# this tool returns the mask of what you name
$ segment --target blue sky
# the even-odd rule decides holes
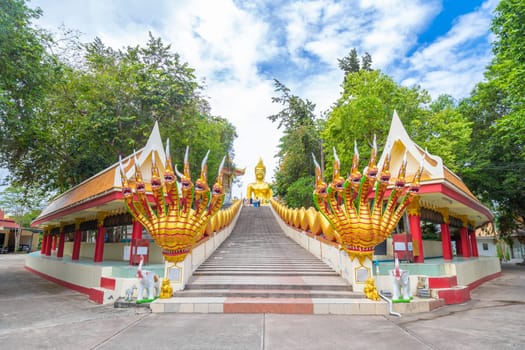
[[[254,179],[253,168],[261,156],[268,168],[267,180],[271,180],[276,164],[274,157],[280,133],[266,117],[277,112],[281,106],[270,103],[274,93],[273,78],[278,79],[291,89],[292,93],[317,104],[317,114],[325,111],[338,99],[343,75],[337,65],[337,59],[345,56],[355,47],[360,55],[369,51],[373,60],[372,67],[380,69],[402,85],[411,86],[416,84],[427,90],[434,98],[445,92],[458,99],[467,96],[476,83],[482,80],[485,68],[492,58],[490,24],[498,0],[477,1],[471,0],[352,0],[345,1],[325,0],[300,1],[282,0],[261,1],[203,0],[81,0],[33,0],[29,6],[40,6],[44,15],[36,24],[54,32],[60,25],[81,31],[83,41],[90,42],[97,36],[113,48],[145,44],[149,31],[167,43],[194,69],[199,79],[204,79],[213,114],[228,118],[236,127],[239,136],[235,143],[236,164],[249,167],[241,188]]]

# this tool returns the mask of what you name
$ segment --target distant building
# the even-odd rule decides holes
[[[451,260],[455,255],[463,257],[478,257],[479,253],[477,238],[475,233],[476,229],[483,227],[493,221],[493,216],[489,209],[481,203],[460,178],[444,165],[440,157],[427,152],[413,141],[409,136],[395,111],[381,158],[377,165],[380,170],[387,155],[390,155],[390,170],[392,174],[397,174],[405,157],[407,162],[406,169],[406,177],[409,182],[423,162],[424,168],[420,182],[419,199],[411,204],[393,235],[396,243],[395,233],[409,233],[410,245],[414,262],[423,263],[425,256],[432,257],[442,257],[446,260]],[[441,244],[437,245],[430,241],[423,242],[422,235],[422,227],[426,224],[433,224],[438,228]],[[403,246],[401,241],[398,246]]]
[[[38,250],[39,236],[40,230],[37,230],[22,228],[12,219],[5,217],[4,211],[0,209],[0,253],[14,252],[20,250],[26,251],[28,252]],[[20,239],[18,247],[16,247],[15,238],[18,230],[20,233]]]

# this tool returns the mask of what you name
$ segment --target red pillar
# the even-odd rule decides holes
[[[459,231],[460,235],[462,256],[465,257],[469,257],[471,256],[470,251],[470,241],[468,235],[468,231],[467,227],[461,227]]]
[[[46,245],[45,255],[47,256],[51,256],[51,252],[53,239],[53,235],[49,232],[47,240]]]
[[[414,253],[414,263],[424,263],[424,252],[423,248],[422,235],[420,221],[420,210],[418,198],[417,198],[408,206],[408,214],[410,231],[412,238]]]
[[[65,238],[65,234],[62,229],[61,229],[59,237],[58,247],[57,254],[57,258],[61,258],[63,257]]]
[[[57,240],[57,235],[52,235],[52,242],[51,249],[52,251],[56,250]]]
[[[478,257],[479,256],[478,251],[477,242],[476,238],[475,231],[471,231],[469,232],[470,236],[470,240],[472,252],[472,256],[474,257]]]
[[[40,253],[41,255],[45,255],[46,250],[46,246],[48,234],[46,230],[44,230],[43,235],[42,241],[41,244],[41,249]]]
[[[81,244],[82,237],[82,233],[80,227],[80,222],[81,221],[77,220],[76,225],[76,230],[75,228],[73,247],[72,256],[72,260],[79,260]]]
[[[130,259],[129,264],[132,265],[133,263],[133,254],[135,242],[135,240],[140,239],[142,239],[142,231],[143,227],[141,223],[134,219],[133,221],[133,225],[131,241],[130,250]]]
[[[451,244],[450,229],[448,221],[446,222],[441,224],[441,238],[442,242],[443,258],[445,260],[452,260],[453,258],[452,248]]]
[[[98,229],[96,239],[94,258],[94,262],[102,262],[103,260],[104,250],[105,232],[104,221],[105,215],[103,214],[99,214],[97,221],[98,225]]]

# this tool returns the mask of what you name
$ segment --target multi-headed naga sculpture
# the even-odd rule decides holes
[[[391,181],[390,166],[390,155],[387,155],[380,173],[376,165],[377,149],[375,137],[369,163],[361,175],[358,169],[359,157],[356,143],[355,146],[351,172],[346,181],[340,174],[340,162],[334,147],[334,166],[332,182],[328,185],[323,181],[321,169],[314,156],[316,179],[315,189],[313,193],[314,203],[317,208],[330,223],[334,229],[336,238],[341,247],[347,252],[352,260],[357,257],[362,265],[365,258],[372,259],[374,247],[385,240],[394,229],[407,207],[417,195],[419,188],[419,183],[423,168],[423,158],[411,184],[407,184],[405,178],[407,161],[406,152],[397,177],[394,181],[389,195],[387,190]]]
[[[155,241],[162,249],[162,253],[166,261],[176,263],[184,260],[196,242],[203,234],[209,220],[221,207],[224,201],[223,176],[224,157],[220,165],[216,181],[211,190],[207,182],[207,164],[208,152],[202,162],[200,176],[196,181],[194,186],[190,176],[190,168],[188,160],[188,147],[186,151],[184,161],[184,170],[182,174],[175,170],[180,178],[180,195],[178,188],[169,153],[169,139],[166,146],[166,161],[163,182],[161,179],[158,168],[155,163],[156,151],[152,151],[152,174],[150,183],[154,199],[154,209],[148,200],[145,186],[138,161],[135,155],[135,189],[134,194],[120,160],[120,167],[122,182],[122,192],[129,211],[133,217],[143,225]]]

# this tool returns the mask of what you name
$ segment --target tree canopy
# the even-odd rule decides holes
[[[319,155],[321,148],[319,134],[314,113],[315,105],[310,101],[302,99],[295,95],[283,84],[275,79],[275,91],[280,95],[272,98],[272,102],[281,104],[283,108],[279,113],[267,117],[273,122],[278,123],[278,128],[283,128],[283,135],[280,140],[278,153],[279,161],[278,171],[276,172],[275,193],[285,199],[290,207],[311,206],[311,189],[314,179],[314,171],[312,153]],[[310,186],[304,186],[307,182]]]
[[[376,134],[379,148],[383,148],[389,129],[393,113],[396,109],[406,126],[410,126],[413,120],[423,120],[427,113],[421,106],[429,103],[430,99],[427,93],[416,87],[408,88],[400,86],[389,77],[377,70],[362,70],[345,75],[346,79],[343,85],[343,93],[329,114],[325,126],[321,132],[327,159],[333,159],[332,148],[336,148],[341,161],[342,169],[349,169],[351,164],[355,141],[357,142],[363,165],[367,162],[374,136]],[[327,168],[331,168],[331,162],[327,162]]]
[[[10,31],[6,35],[8,41],[0,40],[18,59],[14,62],[2,56],[1,106],[0,125],[2,140],[0,148],[0,164],[9,170],[13,182],[21,186],[61,192],[81,182],[117,161],[119,154],[127,155],[144,146],[155,122],[159,121],[162,137],[171,139],[171,152],[175,163],[181,163],[186,145],[190,145],[190,155],[193,175],[200,172],[200,161],[208,149],[212,149],[208,163],[210,169],[217,169],[222,157],[227,154],[233,159],[233,142],[236,136],[235,127],[224,118],[212,115],[207,102],[202,96],[202,87],[197,81],[192,68],[158,38],[150,35],[146,45],[116,49],[107,46],[98,38],[90,43],[82,43],[70,36],[67,51],[61,50],[59,42],[31,27],[30,21],[42,13],[28,9],[22,1],[8,0],[2,3],[6,12],[1,18]],[[0,55],[11,52],[1,47]],[[68,57],[59,54],[66,52]]]
[[[486,81],[479,83],[473,91],[470,97],[460,104],[459,109],[473,125],[472,139],[469,145],[470,155],[466,166],[459,172],[472,190],[486,202],[490,203],[496,211],[500,232],[505,235],[519,227],[524,228],[525,218],[525,86],[523,82],[525,78],[525,25],[525,6],[520,2],[509,0],[502,0],[497,6],[491,28],[496,38],[493,44],[494,57],[485,74]]]

